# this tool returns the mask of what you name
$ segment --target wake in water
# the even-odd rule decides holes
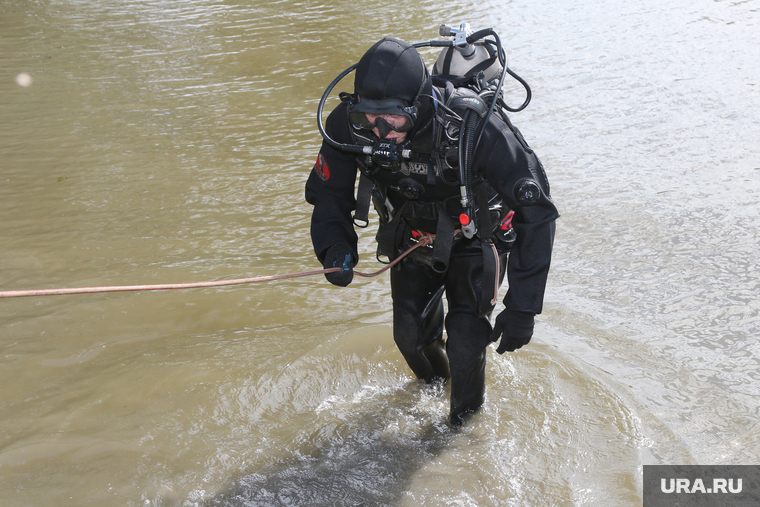
[[[451,428],[446,419],[447,385],[428,385],[413,379],[390,342],[390,328],[378,327],[340,336],[314,349],[283,371],[259,380],[238,398],[263,437],[254,453],[257,461],[228,486],[212,494],[196,491],[189,504],[201,507],[389,505],[439,505],[444,501],[464,505],[538,505],[561,492],[565,505],[586,505],[601,498],[618,499],[618,504],[634,503],[640,492],[637,477],[641,451],[649,444],[636,411],[595,373],[554,355],[554,351],[538,343],[532,351],[509,357],[490,354],[488,404],[462,428]],[[590,481],[593,486],[579,493],[579,484]],[[359,346],[366,351],[363,355],[350,352]],[[562,448],[561,454],[546,452]],[[610,440],[619,443],[610,449]]]

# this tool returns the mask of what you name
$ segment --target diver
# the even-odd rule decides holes
[[[356,225],[362,227],[371,201],[381,221],[377,232],[378,256],[393,260],[425,234],[435,234],[433,245],[419,248],[391,269],[394,341],[415,376],[428,383],[450,381],[450,423],[457,426],[484,404],[487,346],[501,339],[496,352],[515,351],[531,341],[535,315],[541,313],[558,212],[550,196],[549,183],[539,159],[502,110],[489,114],[488,89],[493,103],[498,93],[480,70],[466,77],[481,94],[428,70],[415,45],[390,36],[375,43],[350,70],[355,70],[353,93],[341,92],[341,102],[327,117],[320,153],[306,183],[305,198],[312,206],[311,235],[315,253],[323,266],[344,268],[324,275],[330,283],[344,288],[351,283],[358,259]],[[505,273],[509,287],[493,328],[490,317]],[[449,311],[444,312],[444,293]]]

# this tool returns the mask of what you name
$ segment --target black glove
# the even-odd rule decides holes
[[[342,270],[325,274],[326,279],[331,283],[337,286],[344,287],[350,284],[353,278],[353,267],[355,264],[351,250],[346,244],[337,244],[330,247],[327,251],[323,264],[325,268],[342,267]]]
[[[497,349],[497,353],[502,354],[506,351],[512,352],[529,343],[533,333],[534,325],[534,314],[509,310],[505,308],[496,318],[493,331],[490,338],[493,343],[501,337],[501,341]]]

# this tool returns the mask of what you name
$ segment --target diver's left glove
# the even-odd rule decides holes
[[[502,354],[506,351],[512,352],[520,348],[524,345],[530,342],[533,333],[534,325],[534,314],[505,309],[496,317],[493,331],[490,338],[492,342],[497,341],[501,336],[501,341],[497,349],[497,353]]]
[[[326,253],[323,265],[327,268],[341,267],[343,270],[324,274],[326,279],[334,285],[344,287],[350,284],[353,278],[353,268],[355,264],[351,250],[346,244],[337,244],[330,247]]]

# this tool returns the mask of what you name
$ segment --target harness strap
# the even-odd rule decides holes
[[[360,177],[357,193],[355,212],[353,218],[354,225],[360,228],[366,228],[369,224],[368,216],[374,183],[362,170]]]
[[[438,220],[436,230],[436,240],[433,244],[432,268],[438,272],[444,272],[448,266],[453,245],[455,229],[455,224],[444,208],[442,203],[437,203],[438,215]]]

